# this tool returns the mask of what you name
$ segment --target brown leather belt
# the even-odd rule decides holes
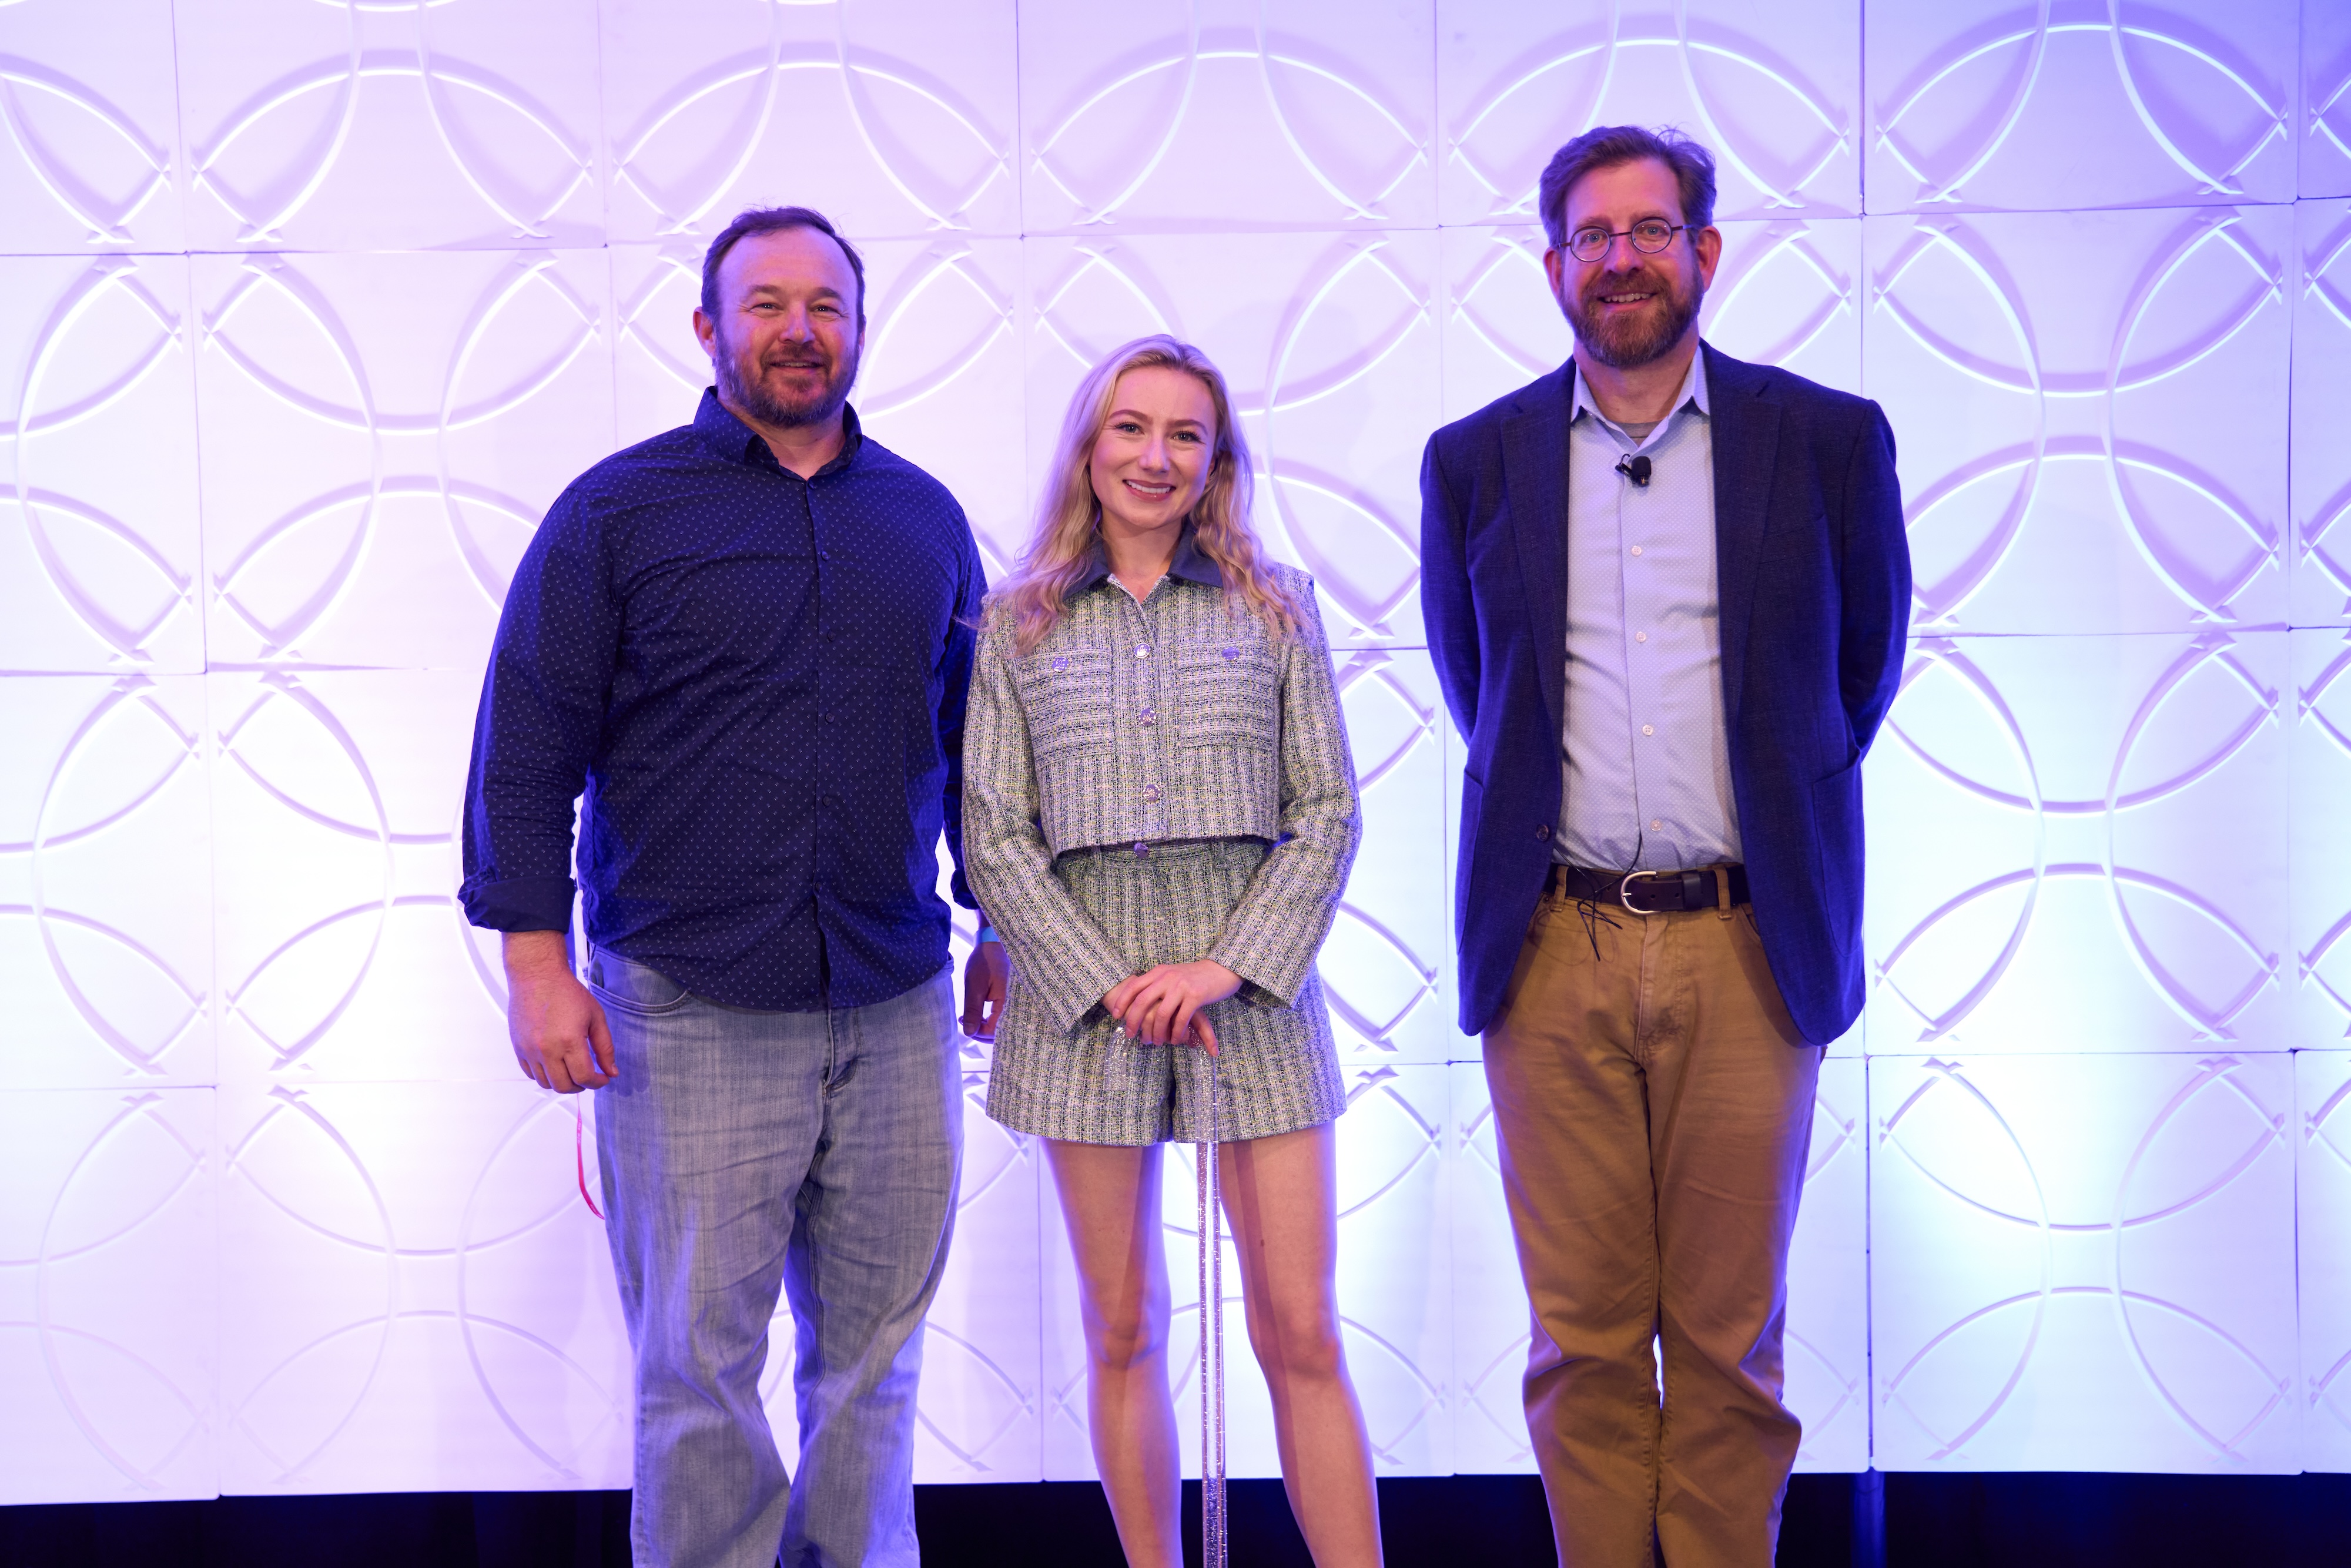
[[[1750,903],[1749,881],[1743,865],[1736,864],[1682,871],[1617,872],[1554,864],[1547,886],[1552,893],[1564,898],[1600,903],[1644,915],[1729,907]]]

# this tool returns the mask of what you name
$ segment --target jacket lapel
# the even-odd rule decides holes
[[[1746,652],[1751,625],[1760,548],[1765,532],[1782,413],[1770,382],[1752,366],[1703,344],[1710,408],[1719,601],[1727,722],[1735,727],[1743,686]]]
[[[1552,736],[1562,733],[1566,580],[1568,376],[1573,372],[1572,361],[1559,371],[1531,385],[1520,393],[1500,431],[1506,494],[1515,534],[1531,634]]]

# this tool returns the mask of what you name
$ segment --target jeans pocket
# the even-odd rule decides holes
[[[603,1005],[635,1016],[654,1017],[676,1011],[694,999],[686,988],[654,969],[602,948],[592,950],[583,976],[584,983]]]

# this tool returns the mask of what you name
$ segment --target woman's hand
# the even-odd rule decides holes
[[[1163,965],[1121,982],[1103,997],[1103,1003],[1134,1043],[1158,1045],[1180,1043],[1199,1045],[1214,1056],[1217,1051],[1215,1031],[1202,1009],[1236,994],[1242,981],[1234,972],[1210,960],[1177,965]]]

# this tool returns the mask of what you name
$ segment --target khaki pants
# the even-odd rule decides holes
[[[1660,1549],[1669,1568],[1767,1568],[1773,1560],[1783,1490],[1800,1442],[1800,1424],[1782,1402],[1786,1259],[1805,1167],[1821,1049],[1802,1042],[1771,977],[1748,907],[1643,915],[1546,894],[1530,928],[1499,1019],[1483,1039],[1508,1200],[1534,1321],[1524,1401],[1562,1564],[1579,1568],[1638,1568]],[[1652,1340],[1663,1347],[1662,1405]]]

